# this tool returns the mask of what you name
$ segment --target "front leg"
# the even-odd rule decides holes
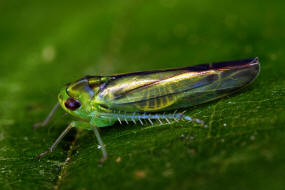
[[[70,129],[74,127],[88,129],[93,129],[90,126],[90,124],[85,122],[78,121],[75,121],[71,122],[68,126],[60,135],[52,145],[49,149],[48,151],[42,153],[37,156],[37,159],[40,160],[41,158],[42,157],[52,152],[64,137],[70,130]]]
[[[64,137],[70,130],[70,129],[74,127],[79,128],[90,130],[93,130],[100,146],[101,146],[102,153],[103,155],[101,159],[100,158],[99,163],[103,163],[107,158],[107,154],[104,143],[103,142],[100,135],[98,130],[96,126],[94,127],[92,127],[92,125],[86,122],[78,121],[72,121],[68,126],[60,135],[52,145],[49,149],[49,150],[38,155],[37,158],[39,160],[44,156],[52,152]]]
[[[37,123],[35,123],[33,127],[35,128],[33,129],[35,129],[41,126],[46,126],[51,119],[55,112],[59,106],[61,104],[57,103],[56,103],[48,115],[43,122]]]
[[[53,151],[59,143],[70,130],[71,128],[75,127],[73,123],[75,122],[73,122],[68,125],[68,126],[60,135],[52,145],[49,149],[48,151],[42,153],[37,156],[37,159],[40,160],[41,158],[42,157],[52,152],[53,152]]]

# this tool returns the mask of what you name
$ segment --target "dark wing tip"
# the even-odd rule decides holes
[[[212,63],[199,65],[187,67],[187,70],[192,71],[205,71],[213,69],[216,70],[230,68],[240,68],[247,67],[255,63],[259,65],[259,62],[258,57],[254,57],[256,58],[250,58],[238,60],[231,61],[221,62]]]
[[[254,64],[254,63],[259,65],[260,63],[259,62],[259,58],[257,57],[253,58],[252,57],[250,63],[253,64]],[[249,60],[250,60],[250,59],[249,58]]]
[[[257,57],[251,59],[253,59],[253,62],[259,62],[259,58]]]
[[[216,69],[233,68],[233,67],[238,68],[247,67],[253,64],[259,64],[258,57],[254,57],[256,58],[251,58],[238,60],[225,62],[215,63],[212,64],[212,69]]]

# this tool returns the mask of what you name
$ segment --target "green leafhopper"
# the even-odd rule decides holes
[[[53,151],[56,146],[72,127],[82,128],[94,131],[102,150],[103,155],[101,162],[107,159],[107,153],[102,140],[99,134],[98,127],[105,127],[110,126],[117,122],[121,124],[124,122],[128,124],[130,122],[144,124],[143,120],[153,124],[154,119],[161,123],[164,121],[169,123],[170,120],[178,121],[182,119],[195,122],[204,125],[203,120],[195,119],[178,112],[172,111],[200,104],[214,100],[230,94],[251,83],[257,77],[260,70],[260,65],[257,58],[251,58],[242,60],[226,62],[215,63],[172,69],[148,71],[131,73],[108,76],[87,76],[65,86],[61,90],[58,96],[59,103],[56,104],[44,122],[36,125],[41,126],[46,125],[59,105],[68,113],[81,120],[71,122],[54,143],[49,150],[39,155],[38,159],[47,154]]]

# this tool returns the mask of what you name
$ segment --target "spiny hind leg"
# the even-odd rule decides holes
[[[133,123],[136,124],[136,120],[140,122],[142,126],[143,125],[145,124],[141,121],[144,120],[148,121],[151,125],[153,125],[155,124],[151,121],[154,120],[159,121],[160,125],[166,123],[170,124],[171,122],[169,121],[173,120],[177,122],[178,122],[181,120],[186,120],[188,121],[197,123],[201,125],[206,126],[205,122],[199,119],[190,117],[189,115],[184,115],[185,111],[180,113],[176,113],[177,111],[173,112],[175,113],[162,113],[164,114],[156,113],[137,113],[129,114],[123,113],[125,114],[115,113],[114,116],[117,117],[121,125],[123,120],[125,120],[128,125],[127,119],[128,120],[135,122]]]
[[[187,115],[185,115],[183,119],[187,120],[188,121],[197,123],[204,126],[205,127],[207,127],[206,123],[202,120],[195,118],[193,118]]]
[[[206,123],[202,120],[195,118],[189,117],[191,116],[183,114],[187,111],[180,112],[182,113],[175,113],[178,111],[176,111],[172,114],[168,114],[168,116],[172,119],[173,119],[177,122],[179,122],[181,120],[185,120],[187,121],[196,123],[201,125],[206,126]]]

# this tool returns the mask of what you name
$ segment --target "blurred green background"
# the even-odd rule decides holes
[[[284,1],[247,1],[175,0],[71,1],[0,0],[0,189],[168,189],[285,189],[285,132],[284,128],[285,120],[285,69],[284,60],[285,24]],[[261,64],[261,72],[258,79],[251,85],[238,94],[207,104],[189,109],[187,113],[208,123],[207,129],[191,123],[183,122],[160,126],[121,126],[117,124],[112,127],[102,129],[101,133],[109,154],[109,160],[101,166],[96,165],[102,153],[97,148],[97,143],[92,132],[77,130],[73,130],[63,141],[53,153],[39,161],[35,160],[35,156],[48,148],[72,119],[72,116],[65,116],[63,111],[58,112],[48,127],[32,130],[33,124],[43,120],[57,100],[57,93],[62,86],[86,75],[107,75],[117,73],[179,67],[217,61],[231,60],[259,56]]]

